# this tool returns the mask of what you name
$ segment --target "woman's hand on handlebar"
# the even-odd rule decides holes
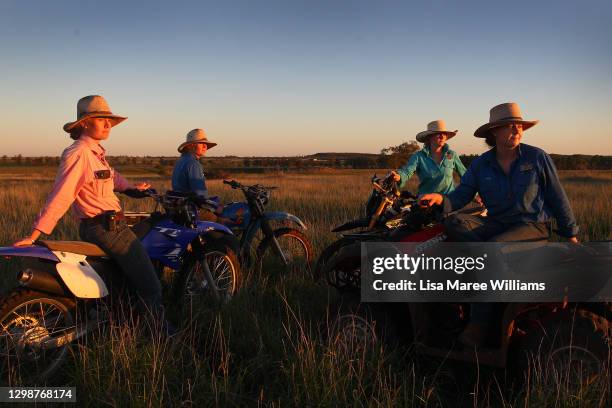
[[[430,207],[436,205],[441,205],[443,202],[443,195],[436,193],[429,193],[431,194],[426,194],[422,195],[419,199],[419,205],[423,207]]]
[[[388,177],[392,178],[393,181],[397,182],[401,181],[401,177],[396,171],[392,171],[388,174],[387,178]]]
[[[151,186],[151,184],[147,182],[139,182],[134,185],[134,188],[138,190],[143,191],[149,189]]]

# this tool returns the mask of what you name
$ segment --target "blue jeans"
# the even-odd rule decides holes
[[[115,231],[108,231],[102,223],[80,222],[79,233],[82,240],[96,244],[117,262],[132,288],[134,288],[148,309],[155,314],[163,313],[161,302],[161,285],[146,250],[129,227],[124,223],[120,223]]]
[[[481,217],[465,214],[455,214],[445,219],[445,224],[446,232],[450,240],[457,242],[526,242],[541,241],[549,239],[550,235],[549,230],[549,225],[545,223],[527,223],[505,224],[485,217]],[[494,312],[493,305],[485,303],[471,303],[471,322],[476,324],[487,325],[492,320]]]

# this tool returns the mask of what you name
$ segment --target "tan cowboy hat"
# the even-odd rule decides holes
[[[80,99],[77,104],[77,120],[73,122],[69,122],[64,125],[63,128],[68,133],[86,119],[91,118],[108,118],[111,122],[111,126],[115,126],[128,118],[126,117],[119,116],[112,113],[108,104],[104,97],[97,95],[90,95]]]
[[[194,129],[187,133],[186,141],[181,144],[178,148],[178,152],[182,153],[184,148],[190,144],[201,143],[206,144],[208,149],[210,149],[218,144],[214,142],[208,141],[205,131],[202,129]]]
[[[451,131],[446,130],[446,125],[444,120],[436,120],[428,123],[426,131],[419,132],[416,136],[417,141],[425,144],[427,137],[434,134],[443,133],[447,135],[447,139],[449,139],[456,135],[457,130]]]
[[[523,120],[520,108],[518,104],[513,102],[506,103],[503,103],[491,108],[489,122],[481,126],[475,131],[474,136],[484,138],[490,134],[491,129],[504,125],[514,123],[519,123],[523,125],[523,130],[526,130],[536,125],[540,121],[536,120],[532,121]]]

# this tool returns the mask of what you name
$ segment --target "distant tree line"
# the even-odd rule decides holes
[[[243,169],[254,171],[270,169],[277,170],[284,170],[318,168],[371,169],[380,168],[395,169],[406,163],[410,156],[420,149],[416,142],[412,141],[397,145],[383,148],[379,154],[355,153],[318,153],[313,155],[288,157],[239,157],[235,156],[215,157],[207,157],[201,160],[205,168],[210,171]],[[113,156],[108,158],[112,165],[156,172],[162,175],[169,175],[177,157],[135,156]],[[612,156],[592,155],[565,155],[551,154],[557,168],[563,170],[612,170]],[[9,156],[0,156],[0,166],[57,166],[59,162],[59,156],[26,157],[21,155]],[[468,166],[477,155],[461,155],[462,162]]]

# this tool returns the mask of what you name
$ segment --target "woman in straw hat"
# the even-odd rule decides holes
[[[218,144],[208,140],[204,129],[194,129],[187,133],[186,141],[179,145],[178,150],[181,154],[180,158],[174,166],[172,177],[172,190],[180,192],[193,192],[204,198],[209,198],[202,167],[199,161],[200,158],[204,156],[207,150]]]
[[[108,138],[112,128],[128,118],[112,114],[108,104],[102,96],[90,95],[79,100],[77,104],[77,120],[65,124],[63,128],[75,142],[63,151],[59,168],[54,185],[43,209],[35,220],[32,231],[29,236],[14,243],[15,246],[32,245],[42,233],[51,234],[58,221],[71,205],[75,214],[80,220],[79,232],[82,240],[96,244],[115,259],[130,283],[136,290],[147,308],[155,313],[155,318],[161,318],[161,287],[153,266],[145,249],[128,226],[120,221],[116,228],[109,227],[108,218],[110,214],[120,214],[115,218],[120,218],[121,210],[120,203],[114,191],[125,192],[131,189],[143,190],[151,186],[147,183],[132,185],[109,165],[105,158],[105,150],[100,143]]]
[[[421,203],[443,205],[446,213],[462,208],[479,192],[488,210],[488,217],[484,218],[463,214],[456,214],[447,218],[445,223],[447,234],[453,241],[473,241],[506,242],[544,240],[549,238],[549,223],[551,216],[557,219],[558,233],[572,242],[577,242],[578,227],[568,199],[562,186],[551,157],[540,148],[521,143],[523,132],[536,125],[538,120],[523,120],[519,105],[511,102],[498,105],[490,110],[489,122],[479,127],[474,134],[477,138],[484,138],[491,149],[474,160],[454,191],[446,195],[433,193],[424,195],[421,199]],[[485,304],[475,304],[470,323],[459,339],[466,345],[479,346],[484,339],[485,329],[491,320],[492,308]]]
[[[445,194],[454,190],[453,171],[457,171],[461,177],[466,170],[457,153],[450,149],[447,140],[457,135],[457,130],[453,131],[446,130],[446,126],[444,120],[437,120],[427,124],[427,130],[421,132],[416,135],[416,139],[425,145],[422,149],[412,155],[406,165],[395,171],[391,172],[395,180],[400,182],[401,189],[416,171],[419,178],[418,194],[437,193]]]

